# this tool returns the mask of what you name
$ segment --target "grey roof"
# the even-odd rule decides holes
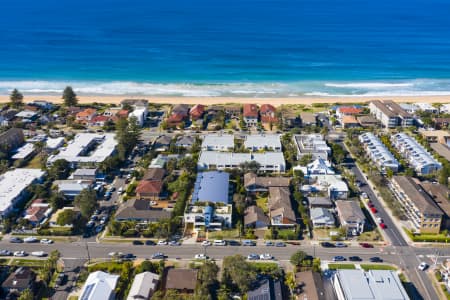
[[[218,134],[214,135],[210,134],[208,134],[203,137],[202,148],[203,149],[205,150],[210,149],[222,150],[226,150],[234,148],[234,136],[229,134]]]
[[[282,166],[281,171],[284,171],[285,166],[285,162],[284,157],[282,152],[276,152],[254,153],[236,153],[213,151],[202,151],[198,163],[201,166],[213,164],[220,166],[227,166],[226,165],[239,167],[241,163],[254,161],[258,162],[261,166],[274,165],[278,166]]]
[[[333,204],[331,200],[327,197],[308,197],[308,202],[310,206],[332,206]]]
[[[313,222],[314,223],[318,221],[321,223],[334,223],[335,220],[334,217],[331,212],[327,209],[321,207],[317,207],[315,208],[311,208],[310,211],[310,215],[311,219]]]
[[[277,149],[281,149],[282,145],[281,146],[280,135],[276,134],[263,134],[259,135],[247,135],[244,142],[244,146],[247,148],[254,148],[261,149],[266,148]]]
[[[179,147],[190,147],[194,144],[195,140],[196,139],[192,136],[179,136],[176,142],[176,146]]]
[[[252,205],[245,210],[244,217],[244,225],[248,225],[252,224],[256,222],[260,222],[265,224],[270,225],[270,221],[268,217],[264,214],[264,212],[260,207],[253,205]]]
[[[119,208],[115,217],[116,220],[139,220],[152,222],[156,222],[162,219],[170,218],[171,214],[169,211],[162,210],[158,209],[152,209],[150,205],[150,201],[144,200],[133,199],[128,201]]]
[[[450,161],[450,147],[447,146],[447,145],[439,143],[430,143],[430,147],[439,155],[443,157],[447,160]]]
[[[250,300],[282,300],[283,298],[281,287],[281,285],[279,281],[275,281],[268,279],[264,279],[257,283],[257,288],[256,288],[252,290],[247,293],[247,299]]]
[[[97,172],[97,169],[76,169],[73,173],[72,175],[75,176],[95,176]]]
[[[170,268],[167,272],[166,280],[166,284],[165,288],[167,289],[190,290],[194,290],[196,286],[197,281],[198,269],[178,269]]]
[[[365,216],[360,207],[358,201],[342,200],[337,200],[335,203],[340,219],[343,220],[348,223],[351,222],[362,222],[365,220]]]
[[[334,279],[339,281],[345,299],[352,300],[358,300],[362,299],[367,300],[384,300],[389,299],[394,300],[405,300],[410,299],[399,278],[395,271],[387,270],[373,270],[366,272],[362,270],[337,270]]]
[[[215,171],[210,172],[203,172],[198,174],[196,180],[192,197],[192,202],[209,202],[222,203],[229,204],[229,174],[225,172]]]
[[[128,294],[127,300],[142,299],[147,299],[151,296],[153,291],[156,290],[159,279],[159,275],[154,273],[148,272],[144,272],[136,275],[133,281],[133,283]]]

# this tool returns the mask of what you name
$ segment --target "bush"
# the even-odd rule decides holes
[[[134,229],[129,229],[125,231],[125,233],[124,231],[122,235],[125,237],[136,237],[138,235],[138,231],[137,231]]]
[[[287,240],[294,240],[298,239],[298,235],[295,231],[288,229],[284,229],[282,230],[278,230],[277,233],[277,237],[278,239]]]

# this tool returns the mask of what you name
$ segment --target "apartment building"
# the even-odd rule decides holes
[[[329,155],[331,154],[331,148],[327,144],[322,135],[318,134],[310,134],[306,135],[296,135],[293,137],[297,150],[297,158],[300,159],[303,155],[311,154],[313,159],[317,159],[319,158],[327,160]]]
[[[392,144],[400,154],[403,158],[407,160],[410,166],[414,168],[417,173],[421,175],[425,175],[430,174],[437,171],[442,168],[442,165],[414,139],[410,136],[404,133],[398,133],[391,136],[391,142]]]
[[[238,153],[214,151],[202,151],[197,164],[198,170],[215,170],[213,169],[221,170],[239,168],[241,164],[255,161],[259,166],[259,171],[280,172],[285,172],[286,166],[283,153],[281,152],[250,153]]]
[[[406,127],[414,125],[414,117],[407,112],[398,104],[391,100],[379,101],[381,100],[375,100],[370,102],[369,106],[370,112],[373,115],[379,120],[380,120],[383,126],[387,128],[393,128],[399,126]]]
[[[397,172],[399,167],[399,163],[392,153],[390,152],[380,140],[380,139],[370,132],[365,133],[360,135],[359,140],[363,146],[370,158],[382,171],[385,171],[390,168],[393,172]]]
[[[417,184],[412,177],[402,176],[393,176],[392,181],[391,188],[395,196],[403,207],[405,213],[412,225],[414,230],[421,233],[433,233],[437,234],[440,231],[443,213],[430,196],[424,191],[422,187]]]

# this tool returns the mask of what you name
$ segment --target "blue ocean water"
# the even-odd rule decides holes
[[[380,0],[376,1],[354,0],[162,0],[40,0],[5,0],[0,3],[2,14],[0,21],[0,94],[17,87],[26,93],[59,93],[66,84],[70,84],[81,94],[129,94],[207,96],[256,96],[265,97],[311,95],[450,95],[450,0]]]

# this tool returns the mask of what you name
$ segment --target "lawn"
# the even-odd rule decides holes
[[[346,269],[356,269],[355,265],[353,264],[342,264],[336,263],[334,264],[328,264],[328,268],[329,270]]]
[[[393,266],[389,265],[377,264],[360,264],[361,268],[366,271],[371,270],[397,270],[397,268]]]
[[[26,168],[41,169],[41,164],[40,155],[35,155],[35,157],[31,160],[30,160],[26,166]]]
[[[225,230],[212,232],[208,232],[208,238],[209,240],[220,239],[232,239],[239,238],[239,233],[238,229],[232,229],[230,230]]]
[[[412,232],[405,228],[403,228],[404,230],[411,239],[412,241],[417,242],[431,242],[442,243],[446,243],[450,242],[450,238],[446,235],[442,234],[413,234]]]
[[[376,228],[372,231],[364,232],[359,236],[358,237],[358,241],[362,242],[366,242],[381,241],[383,240],[381,235]]]
[[[10,263],[10,265],[19,266],[38,267],[43,267],[46,262],[46,260],[28,259],[12,259]]]

